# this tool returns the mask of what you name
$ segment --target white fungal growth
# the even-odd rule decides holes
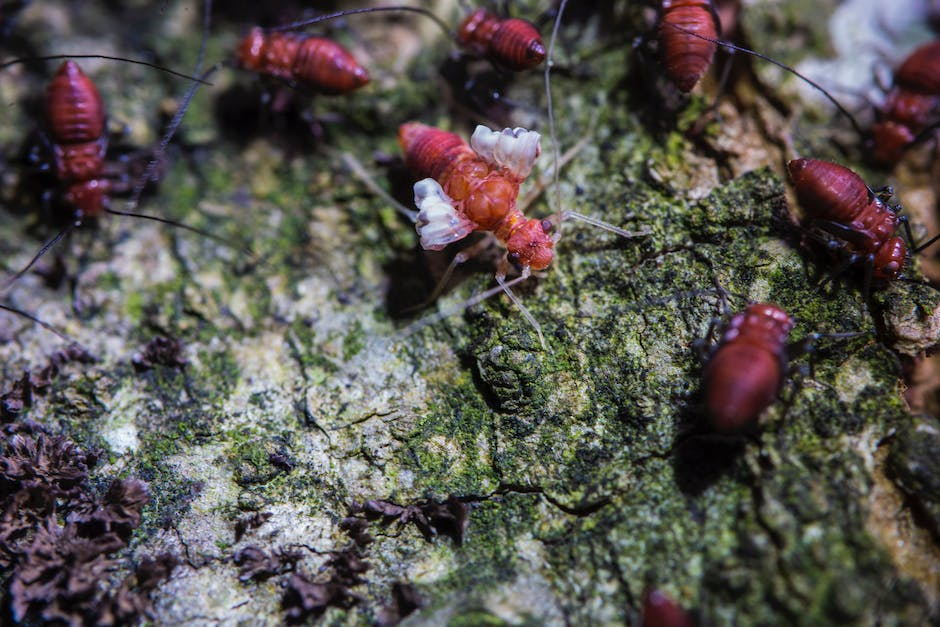
[[[419,211],[416,220],[416,228],[422,248],[426,250],[441,250],[449,244],[464,238],[474,231],[475,224],[457,211],[452,201],[446,194],[438,182],[431,178],[426,178],[414,184],[415,203]]]
[[[478,125],[471,136],[470,143],[471,148],[483,159],[495,165],[504,167],[520,180],[526,178],[530,173],[534,163],[540,152],[540,134],[520,127],[512,129],[506,128],[501,131],[494,131],[482,125]]]

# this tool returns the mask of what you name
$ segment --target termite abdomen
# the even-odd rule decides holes
[[[405,153],[407,167],[416,178],[430,178],[439,179],[442,173],[451,166],[457,155],[465,151],[466,147],[464,140],[454,133],[431,128],[423,124],[415,122],[402,124],[399,130],[399,142]]]
[[[369,82],[369,74],[342,45],[328,39],[276,32],[266,33],[256,26],[239,44],[236,55],[240,66],[247,70],[293,82],[327,95],[336,95],[351,92]]]
[[[693,36],[691,33],[712,39],[718,38],[719,30],[711,0],[662,0],[659,33],[659,42],[661,59],[666,73],[682,92],[691,91],[711,65],[717,47],[716,43]]]
[[[788,171],[801,205],[811,218],[844,222],[850,222],[868,206],[871,200],[867,185],[856,173],[842,166],[829,162],[811,159],[799,158],[788,162]]]
[[[781,308],[771,304],[754,304],[733,317],[724,330],[718,347],[709,360],[704,371],[703,388],[706,409],[712,426],[718,432],[734,432],[752,424],[773,401],[781,386],[787,366],[787,338],[794,325],[793,321]]]
[[[521,71],[533,68],[544,61],[546,53],[540,34],[534,25],[524,20],[516,18],[504,19],[484,9],[478,9],[469,15],[458,28],[457,39],[458,45],[469,50],[475,54],[487,58],[495,64],[513,71]]]
[[[47,87],[46,96],[46,112],[49,130],[53,140],[58,143],[77,143],[97,140],[103,135],[105,128],[105,110],[100,94],[91,79],[86,76],[74,61],[65,61]]]
[[[788,171],[809,226],[814,226],[845,242],[844,247],[848,252],[866,258],[872,264],[873,278],[880,280],[890,280],[898,277],[902,271],[907,253],[907,247],[901,237],[895,236],[900,220],[896,209],[888,205],[871,192],[863,180],[854,172],[838,164],[810,159],[798,159],[788,162]]]

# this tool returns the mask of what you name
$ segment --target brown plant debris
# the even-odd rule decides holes
[[[329,607],[348,609],[363,599],[349,588],[366,582],[361,576],[370,567],[359,554],[357,547],[353,547],[336,553],[321,567],[321,572],[329,572],[328,577],[322,581],[316,581],[302,572],[293,574],[287,584],[282,603],[287,623],[296,624],[322,616]]]
[[[422,500],[412,504],[402,506],[389,501],[379,500],[370,500],[360,504],[354,503],[350,508],[351,517],[361,517],[372,522],[378,520],[384,525],[388,525],[395,521],[400,525],[413,524],[428,541],[436,536],[441,535],[451,538],[457,546],[461,546],[468,521],[468,507],[456,497],[451,494],[446,501],[438,502],[431,500]],[[356,524],[351,521],[345,525],[351,528]],[[359,533],[364,533],[360,528]]]
[[[88,473],[97,460],[63,436],[51,436],[41,432],[35,437],[17,434],[7,439],[0,460],[0,565],[6,576],[8,601],[13,620],[75,625],[111,625],[137,622],[150,611],[150,592],[171,573],[176,562],[175,557],[168,555],[143,560],[136,571],[119,583],[112,581],[112,573],[121,564],[112,555],[125,547],[133,531],[141,523],[141,511],[150,499],[147,484],[135,479],[115,479],[103,496],[96,495],[90,486]]]
[[[162,335],[155,335],[147,344],[142,351],[134,355],[132,359],[133,366],[137,372],[144,372],[151,369],[157,365],[173,368],[184,368],[188,362],[182,354],[184,347],[182,341]]]
[[[33,375],[26,370],[22,377],[15,382],[10,390],[0,395],[0,420],[4,423],[12,422],[25,410],[32,406],[34,394],[45,392],[59,374],[62,367],[71,362],[76,362],[85,364],[94,363],[97,359],[83,347],[77,344],[71,344],[65,349],[54,352],[48,359],[47,364]]]
[[[269,554],[256,545],[248,545],[237,552],[233,558],[233,562],[240,567],[239,580],[245,583],[252,580],[263,581],[273,576],[292,571],[302,556],[301,552],[288,549],[277,549],[273,554]]]
[[[246,532],[259,528],[272,517],[272,513],[268,512],[257,512],[238,519],[235,524],[235,542],[239,542]]]
[[[379,611],[378,624],[382,627],[390,627],[399,623],[408,616],[425,605],[425,600],[411,583],[395,582],[392,586],[391,592],[392,596],[391,602]]]

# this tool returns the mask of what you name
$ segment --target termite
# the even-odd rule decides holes
[[[878,194],[867,186],[861,177],[846,167],[825,161],[801,158],[790,161],[787,166],[798,200],[806,215],[804,224],[825,233],[833,239],[828,242],[830,247],[844,250],[848,253],[842,269],[857,263],[864,263],[866,273],[865,282],[867,292],[873,278],[879,284],[901,278],[902,272],[910,254],[915,254],[933,244],[940,236],[936,236],[909,251],[907,242],[896,233],[903,222],[909,242],[913,245],[912,236],[906,218],[899,215],[900,206],[887,204],[886,198],[891,192],[887,189]]]
[[[345,94],[360,88],[369,82],[369,74],[343,46],[329,39],[281,32],[267,32],[255,26],[239,43],[236,54],[238,64],[244,69],[264,75],[289,81],[322,94],[331,95]]]
[[[646,591],[644,595],[640,627],[694,627],[696,623],[689,614],[678,604],[658,589],[653,588]]]
[[[46,127],[45,142],[50,153],[50,167],[60,189],[58,198],[71,214],[71,221],[38,251],[27,265],[10,278],[3,286],[4,292],[20,278],[50,249],[73,230],[85,223],[86,219],[99,217],[105,213],[152,220],[185,229],[229,246],[233,244],[215,234],[164,218],[111,208],[110,194],[121,187],[120,191],[132,193],[131,207],[136,207],[144,187],[151,178],[157,161],[179,125],[186,107],[200,85],[206,84],[215,67],[199,76],[189,76],[145,62],[102,55],[53,55],[37,59],[53,59],[66,58],[47,87],[45,101]],[[133,186],[125,184],[118,185],[105,160],[108,143],[105,105],[95,84],[72,59],[89,57],[111,59],[149,66],[192,81],[181,107],[170,123],[143,176]],[[200,73],[205,47],[211,3],[205,3],[205,30],[196,73]],[[17,59],[0,64],[1,69],[27,59]]]
[[[720,22],[712,0],[663,0],[660,4],[660,12],[658,32],[659,53],[666,74],[682,92],[687,93],[691,91],[707,71],[711,64],[718,46],[714,41],[721,34]]]
[[[634,233],[572,211],[565,211],[554,220],[526,218],[517,206],[520,185],[528,176],[540,151],[540,134],[521,128],[494,131],[482,125],[476,127],[468,145],[456,134],[415,122],[409,122],[399,128],[399,141],[405,154],[406,164],[418,181],[413,185],[417,213],[405,210],[415,223],[422,247],[426,250],[440,250],[476,231],[490,232],[507,249],[495,275],[500,287],[474,298],[473,303],[503,290],[513,301],[536,330],[543,345],[544,341],[539,325],[508,288],[528,278],[532,272],[546,269],[552,263],[554,243],[560,238],[555,223],[568,218],[574,218],[611,231],[626,238],[646,236],[646,231]],[[511,263],[522,269],[520,276],[508,282],[504,281]],[[445,281],[454,265],[467,259],[463,252],[445,273]]]
[[[711,425],[717,432],[728,433],[737,431],[753,423],[774,400],[783,384],[788,362],[787,339],[794,326],[794,321],[778,306],[771,304],[752,304],[744,311],[733,316],[725,327],[717,346],[707,362],[703,375],[702,386],[706,411]]]
[[[531,22],[518,18],[505,18],[485,9],[477,9],[463,19],[454,33],[448,25],[431,11],[419,7],[397,6],[387,6],[345,10],[268,29],[269,34],[285,31],[297,30],[318,23],[356,14],[379,12],[410,12],[420,14],[432,20],[461,48],[473,55],[486,58],[497,67],[517,72],[535,68],[545,60],[546,50],[539,31]]]
[[[940,41],[934,41],[916,48],[894,72],[893,85],[883,106],[876,108],[876,121],[870,129],[870,157],[881,165],[893,165],[899,161],[906,149],[934,130],[937,124],[930,124],[930,118],[940,103]]]
[[[708,422],[716,433],[725,434],[739,433],[754,425],[760,416],[774,401],[780,392],[790,368],[790,360],[804,353],[811,352],[816,342],[824,338],[837,339],[855,338],[860,332],[825,333],[812,333],[794,342],[787,342],[796,321],[777,305],[768,303],[755,303],[747,306],[744,311],[733,315],[722,328],[721,336],[707,357],[702,380],[702,391]],[[714,320],[709,327],[705,342],[710,341],[716,328]]]
[[[104,212],[112,182],[104,176],[105,154],[107,150],[106,119],[104,104],[95,84],[83,73],[78,64],[68,59],[61,66],[47,87],[45,102],[48,138],[54,161],[54,173],[62,189],[60,198],[73,209],[76,221],[80,222],[86,217],[98,217]]]
[[[525,218],[516,207],[520,184],[529,174],[540,151],[540,134],[522,128],[493,131],[483,126],[477,126],[468,145],[455,134],[415,122],[409,122],[399,128],[399,141],[405,154],[406,164],[418,181],[414,187],[418,212],[416,224],[422,247],[427,250],[439,250],[477,230],[490,231],[507,248],[509,260],[521,265],[524,273],[546,269],[552,260],[554,241],[550,234],[552,226],[550,221]]]
[[[913,145],[930,136],[940,123],[930,119],[940,104],[940,41],[930,42],[914,50],[895,71],[893,85],[883,105],[875,108],[875,121],[866,132],[849,110],[818,83],[789,66],[761,53],[718,39],[714,36],[699,32],[682,24],[662,22],[669,28],[713,46],[719,46],[751,55],[771,63],[796,76],[819,92],[844,115],[860,138],[865,149],[864,157],[881,166],[894,166],[902,157],[904,152]]]
[[[502,18],[487,10],[480,8],[468,15],[458,27],[456,41],[460,47],[478,56],[486,58],[496,65],[514,71],[524,71],[537,67],[545,60],[546,50],[538,30],[531,22],[517,18]]]
[[[350,154],[343,158],[358,177],[415,223],[422,247],[426,250],[440,250],[476,231],[489,232],[506,247],[506,252],[495,274],[499,286],[477,295],[459,306],[461,310],[501,292],[506,293],[536,331],[544,348],[546,343],[539,324],[515,296],[510,287],[528,278],[533,272],[546,269],[553,261],[553,246],[560,237],[560,225],[566,218],[574,218],[611,231],[625,238],[641,237],[648,234],[645,230],[634,233],[572,211],[559,211],[553,220],[527,219],[517,205],[520,185],[529,175],[540,150],[540,134],[520,127],[495,131],[481,125],[476,127],[468,145],[456,134],[416,122],[409,122],[399,128],[399,142],[404,152],[406,164],[417,181],[414,185],[415,212],[400,205],[379,187]],[[549,123],[555,157],[553,172],[557,190],[558,174],[562,161],[571,157],[559,155],[554,128],[551,93],[547,88]],[[435,297],[456,265],[465,261],[472,254],[462,250],[452,261],[434,293]],[[547,53],[549,59],[567,0],[562,0],[556,18],[552,40]],[[444,312],[423,320],[413,327],[420,328],[454,312]],[[521,275],[509,281],[505,280],[511,263],[519,267]],[[551,64],[547,63],[545,72],[548,89]]]

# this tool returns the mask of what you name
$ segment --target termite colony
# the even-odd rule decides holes
[[[769,62],[722,38],[746,29],[748,10],[735,2],[665,0],[638,4],[526,1],[499,8],[385,5],[310,11],[299,4],[213,11],[207,55],[192,41],[174,51],[178,32],[197,32],[202,9],[180,0],[151,34],[146,58],[163,71],[141,68],[140,84],[160,84],[147,104],[171,119],[161,142],[160,124],[122,119],[140,93],[122,93],[107,76],[122,61],[59,59],[0,68],[0,91],[31,102],[3,129],[5,227],[1,317],[16,316],[5,351],[3,402],[35,402],[26,367],[73,335],[101,361],[72,367],[82,419],[110,424],[106,444],[132,470],[149,454],[140,449],[140,437],[211,441],[217,434],[238,433],[228,465],[243,494],[206,511],[250,510],[255,521],[236,532],[235,543],[266,527],[282,496],[258,489],[284,480],[297,493],[332,482],[375,515],[335,525],[342,497],[317,492],[325,528],[343,528],[356,549],[321,545],[302,536],[302,524],[285,523],[283,545],[272,555],[247,544],[231,559],[219,537],[204,543],[171,518],[193,516],[188,505],[162,505],[163,545],[184,548],[194,577],[203,565],[265,561],[265,577],[279,577],[289,620],[309,620],[328,611],[355,611],[388,591],[366,590],[368,524],[415,523],[426,537],[451,524],[462,540],[468,511],[514,498],[537,498],[545,509],[558,509],[557,529],[526,530],[555,561],[577,538],[603,546],[554,591],[566,623],[609,620],[590,614],[599,594],[583,590],[618,588],[616,620],[661,627],[744,617],[734,594],[774,597],[754,623],[790,620],[807,600],[837,593],[809,581],[796,600],[778,597],[761,579],[801,576],[801,559],[836,559],[846,545],[869,540],[861,523],[851,540],[797,536],[810,524],[840,526],[833,512],[807,512],[785,499],[829,499],[854,513],[838,481],[806,469],[830,463],[805,450],[808,441],[862,448],[865,429],[884,442],[907,419],[895,392],[898,374],[878,361],[910,367],[940,340],[938,293],[918,275],[918,257],[937,248],[936,235],[907,222],[891,190],[874,183],[922,158],[940,117],[940,46],[925,42],[894,63],[894,82],[861,123],[835,99],[841,127],[852,126],[858,142],[815,158],[781,137],[802,113],[760,82],[753,68]],[[651,130],[632,109],[657,98],[676,103],[689,131]],[[152,128],[135,144],[140,160],[117,158],[108,143],[119,123]],[[35,594],[26,601],[19,571],[12,606],[16,620],[41,620],[53,615]],[[122,422],[128,398],[161,387],[158,406],[131,411],[134,437]],[[875,572],[867,582],[908,576],[880,563],[846,566],[839,578]],[[806,623],[852,614],[827,596]],[[725,127],[752,125],[739,154],[722,141]],[[166,595],[164,610],[198,598],[200,585]],[[38,0],[23,15],[23,35],[45,22]],[[881,591],[855,601],[901,612]],[[470,96],[491,75],[500,86],[479,100]],[[5,50],[3,57],[36,57],[39,45]],[[752,582],[722,578],[734,569],[759,571]],[[328,459],[298,459],[301,447],[325,451]],[[44,210],[60,211],[60,223],[44,229]],[[735,69],[724,78],[725,51],[735,49]],[[683,538],[701,535],[714,545],[706,551]],[[49,279],[58,258],[69,281]],[[278,384],[265,383],[271,364],[279,364]],[[151,217],[114,223],[107,213]],[[459,280],[484,267],[491,279]],[[640,79],[656,94],[633,94]],[[647,486],[649,498],[636,499],[635,486]]]

